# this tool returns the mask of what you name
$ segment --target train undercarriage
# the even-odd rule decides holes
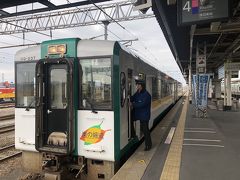
[[[111,179],[116,171],[116,166],[114,162],[98,160],[87,159],[83,157],[79,156],[79,157],[74,156],[58,155],[50,153],[43,153],[35,152],[23,151],[22,156],[22,166],[25,172],[30,172],[27,177],[21,177],[21,180],[30,179],[59,180],[74,179],[89,180],[106,179]]]

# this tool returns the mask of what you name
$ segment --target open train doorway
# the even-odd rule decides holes
[[[130,105],[128,105],[128,136],[129,134],[128,138],[131,139],[136,137],[136,122],[134,120],[134,114],[133,110],[134,111]],[[132,69],[128,69],[127,84],[128,88],[127,95],[129,98],[129,102],[130,100],[130,98],[133,94],[133,90],[134,86],[133,81],[133,71]]]
[[[62,59],[56,60],[47,59],[38,62],[36,68],[37,85],[36,92],[36,133],[36,149],[43,151],[52,152],[56,152],[65,154],[71,151],[72,149],[73,138],[71,136],[73,133],[73,125],[74,119],[73,114],[73,97],[71,92],[73,91],[72,66],[71,60]]]

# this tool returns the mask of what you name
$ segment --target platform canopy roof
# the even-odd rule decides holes
[[[178,23],[177,4],[175,0],[153,0],[153,10],[160,25],[164,33],[170,47],[175,58],[179,60],[179,65],[184,72],[188,73],[188,67],[190,63],[192,67],[193,73],[195,73],[196,67],[196,47],[204,47],[205,42],[206,44],[207,72],[217,75],[218,69],[220,67],[227,61],[236,62],[240,62],[240,4],[239,0],[229,0],[229,17],[218,21],[213,22],[201,23],[194,25],[189,25],[179,26]],[[171,5],[167,4],[172,1]],[[216,0],[209,0],[210,2]],[[176,1],[180,3],[180,0]]]

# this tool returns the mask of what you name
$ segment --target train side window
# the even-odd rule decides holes
[[[92,59],[80,59],[80,63],[82,72],[81,83],[81,90],[80,95],[81,99],[80,108],[83,109],[90,109],[103,110],[112,109],[112,71],[111,58],[94,58]]]
[[[16,107],[35,107],[35,96],[34,92],[35,84],[35,68],[36,62],[23,62],[21,63],[16,63]]]

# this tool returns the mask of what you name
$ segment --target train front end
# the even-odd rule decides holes
[[[106,46],[101,47],[102,41],[86,41],[75,38],[63,39],[46,41],[38,46],[21,50],[16,54],[15,61],[16,83],[16,100],[15,121],[16,125],[15,129],[15,143],[16,149],[23,150],[22,161],[23,168],[27,171],[35,173],[43,174],[48,177],[55,178],[68,178],[79,177],[84,172],[87,179],[97,179],[99,178],[110,179],[115,172],[116,158],[119,162],[119,154],[120,150],[116,150],[116,135],[114,130],[116,125],[114,111],[119,101],[113,102],[113,52],[114,42],[105,42]],[[116,70],[115,76],[119,74]],[[117,80],[114,84],[118,84]]]
[[[49,176],[62,176],[63,166],[70,165],[77,161],[73,155],[76,150],[75,140],[75,129],[77,126],[76,114],[78,105],[78,86],[73,83],[78,81],[78,69],[74,66],[77,66],[76,49],[79,39],[71,38],[72,39],[67,39],[46,41],[41,44],[41,59],[37,62],[35,70],[36,84],[35,90],[36,102],[36,111],[35,120],[36,124],[35,129],[35,148],[41,155],[41,159],[42,171]]]
[[[23,151],[22,160],[22,164],[24,169],[31,172],[40,173],[50,171],[56,171],[61,169],[61,165],[73,160],[72,156],[77,149],[75,143],[75,133],[78,102],[78,85],[74,85],[74,81],[77,82],[78,76],[78,67],[76,55],[77,55],[76,49],[79,39],[75,38],[46,41],[39,46],[29,48],[19,51],[15,56],[16,88],[15,129],[15,148]]]

